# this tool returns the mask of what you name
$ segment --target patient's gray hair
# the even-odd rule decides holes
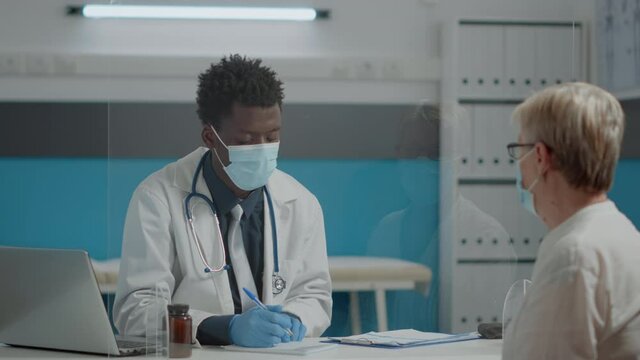
[[[560,171],[571,186],[591,192],[609,191],[613,182],[615,168],[619,157],[625,122],[624,114],[620,104],[610,93],[594,85],[579,82],[552,86],[533,95],[527,99],[514,110],[513,119],[520,127],[524,142],[542,142],[552,150],[552,165]]]

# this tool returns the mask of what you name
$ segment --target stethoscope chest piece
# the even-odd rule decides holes
[[[275,273],[272,276],[272,291],[274,295],[280,294],[286,287],[286,282],[279,274]]]

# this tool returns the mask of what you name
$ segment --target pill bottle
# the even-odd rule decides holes
[[[168,305],[169,323],[169,354],[170,358],[186,358],[191,356],[192,352],[192,318],[188,313],[189,309],[189,305],[183,304],[174,304]]]

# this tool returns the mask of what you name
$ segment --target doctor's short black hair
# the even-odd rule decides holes
[[[277,78],[277,74],[271,69],[263,65],[261,59],[253,59],[236,54],[227,57],[223,57],[220,62],[211,65],[209,69],[200,74],[197,95],[197,114],[204,125],[211,124],[218,130],[221,120],[231,115],[234,104],[245,106],[271,107],[277,104],[280,108],[284,97],[283,90],[283,83]]]

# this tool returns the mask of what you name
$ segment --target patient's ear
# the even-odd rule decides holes
[[[543,143],[537,143],[535,147],[536,157],[536,161],[541,174],[542,174],[553,168],[553,152],[548,146]]]

